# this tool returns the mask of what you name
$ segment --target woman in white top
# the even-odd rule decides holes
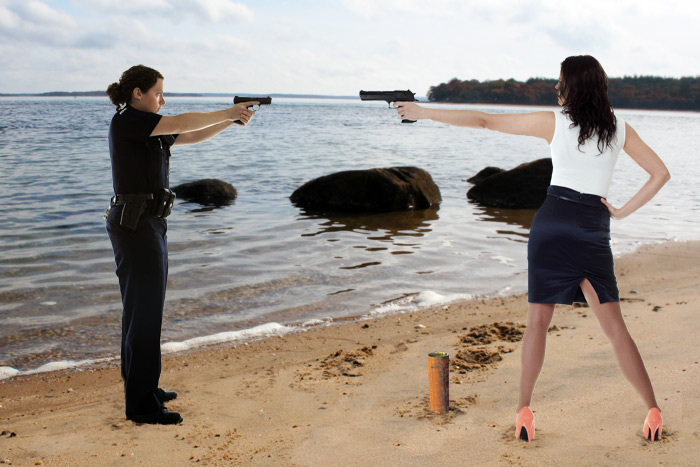
[[[648,202],[670,178],[668,170],[657,154],[646,144],[629,124],[615,116],[607,94],[607,76],[598,61],[590,56],[573,56],[563,60],[557,90],[561,110],[514,114],[491,114],[470,110],[429,109],[410,102],[396,102],[400,118],[412,120],[429,119],[447,124],[541,138],[549,143],[552,155],[553,172],[547,198],[533,219],[528,246],[528,299],[527,328],[523,339],[521,381],[516,423],[516,436],[529,442],[534,438],[534,416],[529,407],[536,380],[543,366],[547,333],[556,303],[587,302],[610,340],[623,373],[640,394],[649,411],[643,427],[644,437],[653,441],[661,437],[662,421],[651,383],[639,352],[627,329],[622,316],[609,241],[609,218],[623,219]],[[614,166],[621,148],[649,175],[649,180],[619,209],[607,202],[606,198]]]

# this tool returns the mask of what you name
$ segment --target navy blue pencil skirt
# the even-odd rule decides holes
[[[579,285],[583,279],[588,279],[593,286],[601,303],[619,301],[619,293],[614,272],[614,263],[610,245],[610,213],[600,200],[600,196],[582,193],[568,188],[553,185],[548,187],[546,199],[535,215],[530,231],[528,246],[528,301],[532,303],[569,304],[586,301]]]

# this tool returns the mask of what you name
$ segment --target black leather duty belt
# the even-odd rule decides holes
[[[114,206],[120,205],[124,206],[121,217],[120,224],[131,229],[135,229],[139,220],[143,214],[149,215],[160,218],[167,218],[170,214],[176,197],[174,192],[168,189],[162,189],[158,192],[154,193],[124,194],[117,194],[112,197],[110,201],[110,209]],[[106,219],[109,209],[105,215]]]

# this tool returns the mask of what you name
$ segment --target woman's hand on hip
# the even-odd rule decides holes
[[[621,212],[621,209],[616,208],[609,203],[607,201],[605,198],[601,198],[601,202],[605,205],[609,212],[611,217],[614,219],[618,220],[623,218],[627,216]]]

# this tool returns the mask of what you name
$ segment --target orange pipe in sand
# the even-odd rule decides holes
[[[449,355],[445,352],[433,352],[428,355],[429,377],[430,409],[434,412],[443,414],[448,412],[449,408]]]

